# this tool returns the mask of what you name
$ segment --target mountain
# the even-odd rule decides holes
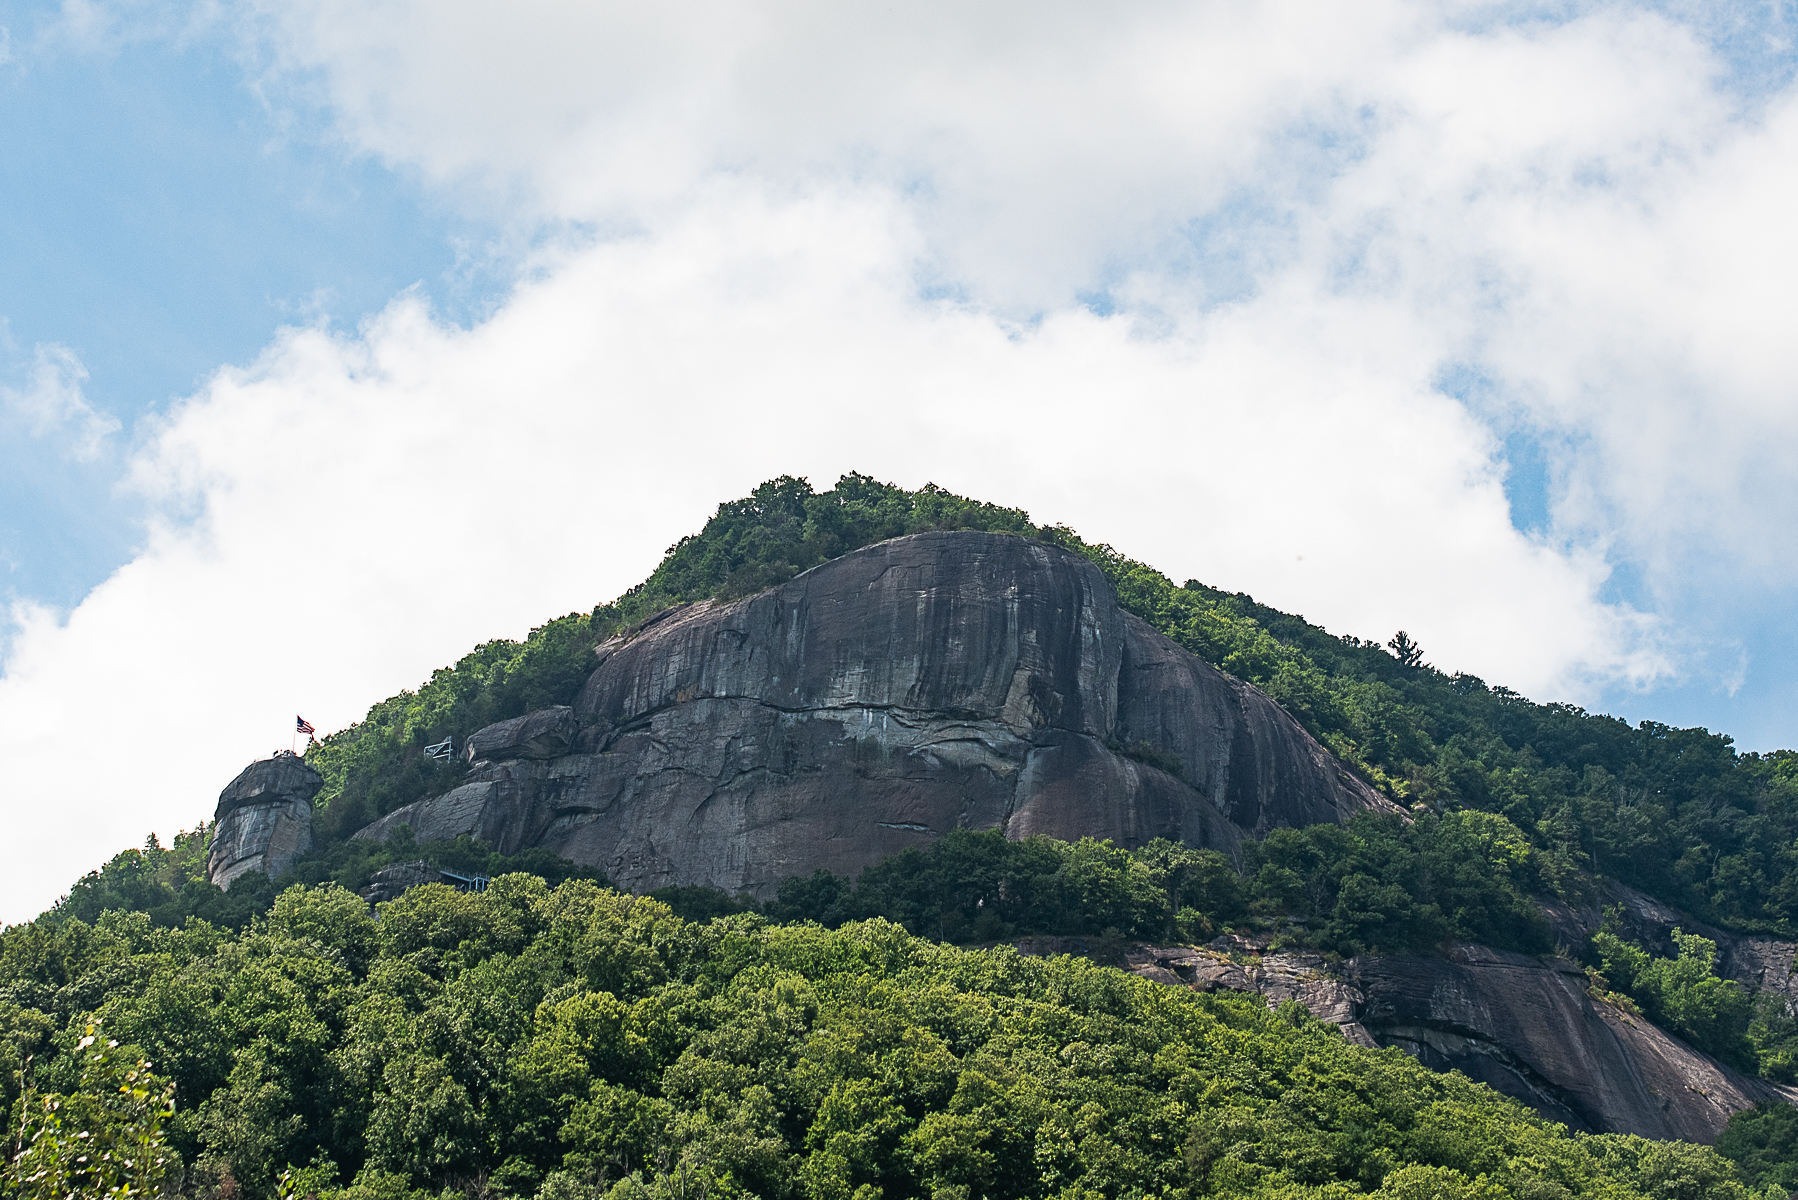
[[[32,928],[75,932],[132,909],[169,928],[191,917],[250,927],[288,885],[341,883],[386,898],[410,882],[526,871],[555,883],[581,876],[656,895],[695,918],[759,908],[773,920],[893,920],[930,937],[1078,947],[1165,984],[1300,1000],[1363,1046],[1388,1046],[1486,1082],[1575,1129],[1714,1141],[1733,1112],[1786,1099],[1798,1062],[1791,968],[1798,899],[1798,756],[1737,754],[1725,736],[1538,705],[1469,675],[1438,672],[1403,633],[1386,646],[1336,636],[1242,596],[1173,581],[1064,529],[1035,526],[1019,511],[848,476],[828,493],[782,478],[720,511],[619,601],[545,624],[523,643],[491,642],[307,753],[255,764],[227,788],[209,828],[113,859]],[[73,992],[38,1011],[77,1019]]]
[[[381,845],[397,833],[428,844],[474,838],[504,856],[535,848],[593,868],[632,892],[699,886],[773,901],[783,880],[824,871],[848,877],[955,830],[996,830],[1006,838],[1102,839],[1131,850],[1162,840],[1221,851],[1240,864],[1244,839],[1400,810],[1319,743],[1263,692],[1201,661],[1120,607],[1110,582],[1088,558],[1016,533],[937,531],[902,536],[849,552],[746,598],[679,603],[618,631],[594,648],[594,666],[571,705],[551,706],[474,731],[461,746],[466,775],[453,789],[403,805],[351,835]],[[1359,954],[1319,977],[1336,977],[1343,1024],[1369,1045],[1397,1045],[1440,1069],[1459,1069],[1578,1129],[1714,1142],[1733,1113],[1789,1094],[1692,1049],[1592,997],[1582,967],[1473,943],[1452,942],[1426,955]],[[280,757],[247,772],[221,797],[213,866],[240,872],[250,827],[274,831],[295,802],[285,782],[307,767]],[[1734,956],[1770,961],[1790,975],[1792,943],[1725,937]],[[1556,903],[1571,944],[1584,944],[1600,925]],[[1207,984],[1261,991],[1254,973],[1207,970]],[[1204,951],[1174,958],[1204,966]]]
[[[1159,837],[1234,853],[1243,837],[1396,807],[1351,772],[1263,693],[1202,662],[1121,609],[1106,577],[1084,557],[1019,535],[948,531],[913,534],[843,555],[749,598],[672,607],[605,640],[573,706],[550,708],[473,734],[464,745],[470,773],[455,789],[400,807],[353,835],[382,842],[401,823],[420,841],[474,835],[506,855],[535,845],[605,873],[635,892],[698,884],[772,899],[782,878],[824,869],[847,874],[954,829],[1000,829],[1008,836],[1101,837],[1132,848]]]

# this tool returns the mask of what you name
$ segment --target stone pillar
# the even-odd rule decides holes
[[[312,847],[312,797],[322,788],[322,777],[300,757],[283,751],[271,759],[254,762],[222,791],[215,814],[216,826],[207,866],[208,881],[228,890],[235,878],[254,870],[274,878]]]

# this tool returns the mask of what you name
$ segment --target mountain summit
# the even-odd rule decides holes
[[[1365,809],[1393,809],[1262,692],[1204,663],[1120,608],[1112,585],[1090,561],[1057,547],[1016,535],[963,531],[904,536],[844,555],[748,598],[670,607],[597,647],[597,664],[574,705],[549,708],[480,731],[466,741],[471,773],[461,786],[398,808],[355,835],[380,841],[404,823],[421,842],[472,834],[505,854],[535,846],[604,872],[635,892],[689,883],[771,897],[783,877],[824,869],[847,874],[954,829],[1002,829],[1007,836],[1102,837],[1131,848],[1160,837],[1233,852],[1244,835],[1343,819]]]

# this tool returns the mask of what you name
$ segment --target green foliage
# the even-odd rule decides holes
[[[103,913],[116,910],[146,912],[157,925],[175,927],[192,917],[232,928],[243,928],[252,916],[267,909],[274,891],[262,878],[248,879],[229,895],[205,881],[205,865],[213,829],[203,821],[195,830],[177,832],[172,846],[165,849],[152,833],[141,850],[126,850],[78,881],[47,916],[47,920],[80,919],[91,923]]]
[[[1798,1016],[1784,996],[1770,990],[1753,997],[1753,1013],[1748,1030],[1748,1038],[1753,1048],[1760,1074],[1765,1078],[1784,1084],[1798,1083]]]
[[[1529,895],[1536,890],[1535,853],[1517,827],[1499,815],[1465,810],[1437,816],[1425,812],[1409,823],[1394,816],[1361,815],[1348,825],[1272,831],[1266,841],[1245,846],[1245,870],[1252,882],[1257,912],[1295,916],[1315,930],[1314,944],[1345,955],[1369,951],[1428,950],[1451,937],[1534,954],[1553,950],[1546,923]]]
[[[169,930],[136,913],[10,929],[0,950],[0,995],[41,1000],[40,1026],[80,1029],[96,1009],[125,1057],[155,1055],[179,1103],[169,1137],[189,1163],[188,1194],[414,1200],[439,1194],[810,1200],[1200,1197],[1413,1197],[1749,1200],[1728,1163],[1703,1148],[1574,1135],[1462,1076],[1434,1074],[1397,1051],[1362,1051],[1291,1004],[1272,1014],[1255,998],[1171,989],[1073,958],[1029,959],[1008,948],[969,952],[915,938],[887,921],[777,927],[748,912],[689,924],[661,904],[577,881],[503,875],[482,895],[427,884],[384,906],[378,919],[341,887],[289,888],[241,933],[194,922]],[[39,1071],[96,1104],[110,1086],[80,1062],[88,1046],[49,1047]],[[1067,858],[1126,879],[1151,862],[1086,844]],[[1208,887],[1205,871],[1161,848],[1160,888]],[[157,1114],[167,1112],[154,1083],[141,1083]]]
[[[785,881],[769,914],[779,919],[812,919],[827,924],[880,915],[923,935],[947,941],[990,941],[1023,934],[1165,937],[1175,910],[1185,899],[1181,887],[1187,873],[1197,875],[1200,864],[1228,870],[1228,861],[1211,851],[1195,851],[1164,842],[1156,842],[1152,854],[1134,854],[1093,838],[1071,843],[1038,837],[1012,843],[997,831],[956,831],[922,848],[891,856],[866,869],[856,881],[830,880],[826,873]]]
[[[425,860],[438,867],[458,874],[495,876],[517,872],[536,874],[556,883],[573,877],[605,882],[604,872],[572,863],[538,847],[527,848],[514,855],[502,855],[469,834],[450,840],[415,842],[410,827],[402,824],[390,832],[384,843],[352,838],[323,845],[270,885],[274,891],[296,882],[312,886],[333,882],[349,890],[363,889],[379,869],[396,864]],[[232,887],[233,896],[241,883]]]
[[[27,1083],[17,1104],[18,1120],[0,1179],[0,1193],[23,1200],[64,1200],[69,1197],[115,1200],[154,1195],[164,1179],[177,1165],[163,1134],[162,1123],[173,1111],[174,1085],[151,1075],[149,1062],[119,1053],[117,1040],[107,1040],[98,1021],[91,1021],[69,1054],[80,1067],[76,1088],[65,1094],[39,1094]]]
[[[1769,1102],[1735,1114],[1718,1139],[1717,1152],[1733,1162],[1742,1178],[1752,1187],[1776,1186],[1782,1193],[1798,1192],[1798,1109],[1789,1104]]]
[[[683,538],[646,582],[628,593],[619,601],[619,612],[629,620],[675,602],[744,595],[785,582],[800,572],[856,549],[902,535],[935,530],[972,530],[1038,535],[1026,513],[966,499],[930,485],[913,493],[854,473],[842,477],[831,491],[815,494],[807,480],[784,476],[760,485],[749,497],[721,505],[699,534]]]
[[[1756,1195],[1744,1186],[1732,1163],[1711,1148],[1675,1141],[1659,1142],[1632,1136],[1604,1135],[1590,1140],[1596,1157],[1608,1169],[1641,1194],[1659,1200],[1694,1200],[1699,1197],[1729,1194],[1748,1200]],[[1763,1200],[1783,1200],[1784,1191],[1769,1189]]]
[[[1539,887],[1576,898],[1589,874],[1606,874],[1729,928],[1796,933],[1798,919],[1798,751],[1738,755],[1727,736],[1644,721],[1638,727],[1567,704],[1538,704],[1467,674],[1447,674],[1427,665],[1409,635],[1392,639],[1392,649],[1353,637],[1336,637],[1300,618],[1190,580],[1183,586],[1103,545],[1089,545],[1070,531],[1056,528],[1045,535],[1096,563],[1114,584],[1123,606],[1208,662],[1259,686],[1369,781],[1397,800],[1438,812],[1472,809],[1505,816],[1537,851],[1531,874]]]
[[[1347,824],[1274,831],[1261,843],[1245,843],[1243,877],[1222,854],[1159,840],[1132,852],[1089,838],[1073,844],[1040,837],[1011,843],[996,831],[956,831],[929,845],[886,858],[852,881],[823,872],[786,879],[766,913],[778,920],[814,920],[827,925],[879,916],[919,934],[951,942],[979,942],[1026,935],[1202,940],[1251,916],[1283,919],[1287,940],[1337,953],[1429,951],[1452,937],[1535,954],[1553,950],[1546,924],[1533,900],[1535,852],[1520,831],[1496,813],[1460,812],[1411,820],[1365,814]]]
[[[1599,986],[1615,986],[1637,1003],[1650,1020],[1681,1036],[1695,1046],[1750,1072],[1758,1068],[1756,1048],[1748,1037],[1753,1013],[1753,998],[1734,981],[1720,978],[1715,972],[1716,943],[1677,928],[1671,934],[1677,948],[1677,958],[1659,958],[1621,939],[1615,931],[1616,912],[1612,911],[1605,927],[1592,936],[1590,951],[1601,977]]]
[[[751,897],[745,896],[732,896],[719,889],[702,886],[672,886],[654,890],[649,893],[651,899],[668,906],[675,915],[686,921],[705,921],[742,912],[755,910],[757,906]]]

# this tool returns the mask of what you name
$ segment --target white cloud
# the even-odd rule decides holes
[[[1789,17],[1750,10],[1694,13],[1696,28],[1644,7],[1443,6],[1384,1],[1352,5],[1148,4],[1101,10],[1075,3],[845,7],[784,1],[673,10],[547,3],[500,15],[475,4],[314,0],[266,8],[262,27],[284,68],[317,82],[347,139],[446,185],[471,183],[537,216],[630,228],[722,171],[801,188],[852,181],[902,194],[923,241],[924,281],[1020,318],[1063,308],[1080,292],[1109,288],[1195,298],[1302,276],[1313,289],[1410,305],[1441,358],[1484,368],[1508,417],[1575,445],[1555,512],[1563,542],[1623,552],[1647,562],[1662,588],[1719,534],[1785,585],[1798,582],[1767,517],[1793,510],[1792,420],[1798,345],[1784,330],[1798,248],[1786,208],[1797,183],[1798,106],[1790,89],[1741,101],[1706,36],[1790,45]]]
[[[74,351],[60,345],[42,344],[36,347],[29,383],[22,390],[0,385],[0,413],[23,422],[34,437],[59,435],[68,443],[68,452],[76,461],[89,462],[98,457],[106,439],[122,427],[117,419],[90,406],[81,387],[89,374]]]
[[[1750,559],[1754,541],[1790,544],[1793,347],[1784,335],[1795,112],[1789,92],[1738,112],[1707,44],[1667,17],[1618,5],[1471,31],[1461,8],[1417,5],[906,6],[887,12],[780,2],[667,10],[547,3],[499,11],[463,3],[315,1],[267,8],[256,26],[279,62],[266,84],[316,85],[348,141],[427,177],[461,202],[513,204],[524,222],[585,222],[592,239],[543,254],[491,320],[456,330],[404,297],[356,336],[288,330],[251,370],[224,372],[142,438],[132,479],[160,514],[143,552],[67,617],[25,608],[0,688],[0,747],[15,794],[59,797],[10,819],[0,914],[26,917],[108,848],[199,818],[242,763],[280,743],[296,710],[330,730],[479,641],[616,595],[721,501],[785,471],[826,483],[848,469],[1022,505],[1183,577],[1240,588],[1344,632],[1384,638],[1403,625],[1444,668],[1470,670],[1542,698],[1585,699],[1607,683],[1646,684],[1676,671],[1663,618],[1602,602],[1611,555],[1628,554],[1660,586],[1697,554]],[[1546,536],[1512,528],[1493,426],[1517,422],[1566,446]],[[1433,385],[1450,366],[1492,381],[1466,405]],[[1789,581],[1791,556],[1767,552],[1753,569]],[[1114,316],[1073,303],[1103,290]]]

